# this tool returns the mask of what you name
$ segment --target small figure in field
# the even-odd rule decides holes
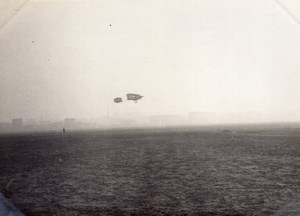
[[[63,134],[67,133],[66,132],[65,128],[63,128]]]

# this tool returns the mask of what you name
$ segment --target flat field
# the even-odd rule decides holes
[[[65,134],[57,133],[6,134],[0,136],[0,191],[25,214],[30,216],[51,215],[271,215],[300,215],[300,135],[300,129],[260,129],[234,128],[222,133],[223,128],[216,129],[212,128],[203,129],[191,128],[174,128],[172,129],[160,129],[69,132]]]

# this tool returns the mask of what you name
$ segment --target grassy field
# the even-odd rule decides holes
[[[46,215],[271,215],[300,215],[300,134],[298,129],[252,129],[244,127],[231,129],[234,133],[222,133],[222,129],[175,128],[167,130],[151,129],[147,130],[91,131],[72,132],[65,134],[55,133],[9,134],[0,136],[0,191],[24,213],[31,216]]]

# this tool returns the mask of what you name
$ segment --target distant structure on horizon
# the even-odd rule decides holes
[[[0,132],[6,132],[11,130],[11,123],[7,122],[0,122]]]
[[[14,118],[16,119],[12,119],[12,129],[15,130],[21,130],[23,127],[23,119],[21,118]]]
[[[64,121],[64,127],[70,129],[75,128],[76,124],[76,119],[74,118],[65,118]]]

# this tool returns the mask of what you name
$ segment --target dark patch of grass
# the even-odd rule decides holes
[[[259,135],[251,133],[247,134],[245,129],[240,133],[234,133],[232,137],[213,131],[177,130],[163,131],[145,130],[136,132],[132,131],[124,131],[80,132],[63,134],[36,134],[10,135],[0,136],[0,190],[18,207],[27,215],[213,215],[265,215],[278,210],[292,202],[299,201],[300,195],[300,137],[294,136],[270,136],[270,130],[265,137],[262,131]]]

